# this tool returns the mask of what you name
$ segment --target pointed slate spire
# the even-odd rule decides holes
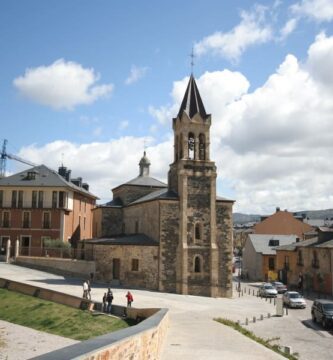
[[[180,108],[178,115],[178,118],[182,116],[183,111],[185,111],[187,115],[191,118],[197,113],[199,113],[203,119],[206,119],[207,115],[204,106],[198,89],[194,78],[192,74],[191,74],[187,88],[182,102]]]

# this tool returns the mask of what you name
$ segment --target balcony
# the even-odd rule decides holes
[[[24,221],[22,227],[25,228],[30,228],[31,226],[30,221]]]

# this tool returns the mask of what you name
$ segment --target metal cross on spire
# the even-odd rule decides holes
[[[192,50],[190,55],[189,55],[191,58],[191,64],[190,62],[191,66],[191,74],[193,75],[194,59],[195,55],[194,54],[194,49],[192,46]]]

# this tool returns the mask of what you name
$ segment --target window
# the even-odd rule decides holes
[[[268,246],[269,245],[271,247],[275,246],[279,246],[279,240],[274,239],[270,239],[269,242]]]
[[[14,190],[12,192],[12,197],[11,206],[12,208],[16,208],[17,206],[17,192],[18,191]]]
[[[3,190],[0,190],[0,207],[3,207]]]
[[[43,228],[45,229],[49,229],[51,226],[51,216],[50,212],[44,212],[43,215]]]
[[[284,268],[285,270],[289,270],[289,256],[285,256],[284,263]]]
[[[84,201],[84,212],[86,212],[87,203],[88,202]]]
[[[301,250],[299,250],[298,253],[297,259],[297,263],[299,266],[303,266],[303,255]]]
[[[24,211],[23,214],[23,228],[30,228],[30,212],[26,211]]]
[[[20,190],[18,193],[18,208],[22,208],[23,206],[23,191]]]
[[[60,191],[59,194],[59,208],[66,208],[67,206],[67,193],[62,191]],[[81,210],[81,199],[80,201],[80,212]]]
[[[139,271],[139,260],[137,259],[132,259],[132,271]]]
[[[275,258],[273,257],[269,257],[268,262],[269,271],[270,270],[275,270]]]
[[[206,150],[205,143],[205,136],[204,134],[200,134],[199,137],[199,159],[201,160],[205,160],[205,148]]]
[[[43,207],[44,192],[43,191],[39,191],[38,196],[38,208],[43,208]]]
[[[57,208],[57,191],[53,191],[52,194],[52,208]]]
[[[78,221],[78,225],[80,228],[81,224],[81,217],[79,214]]]
[[[38,192],[36,191],[32,191],[32,198],[31,207],[33,208],[37,208],[37,196]]]
[[[189,133],[188,138],[188,159],[194,160],[195,156],[195,140],[194,135],[193,133]]]
[[[319,268],[319,261],[318,257],[317,252],[315,249],[313,252],[312,267],[315,268]]]
[[[200,273],[201,271],[201,260],[199,256],[196,256],[194,260],[194,272],[196,273]]]
[[[4,211],[2,215],[2,227],[5,228],[9,228],[10,226],[10,212],[8,211]]]
[[[180,135],[179,144],[179,159],[183,159],[184,154],[183,153],[183,134]]]
[[[86,218],[84,216],[84,221],[83,228],[85,231],[86,225]]]
[[[135,233],[138,234],[139,230],[139,223],[137,220],[135,223]]]
[[[196,224],[195,227],[195,240],[200,240],[201,238],[201,229],[200,224]]]

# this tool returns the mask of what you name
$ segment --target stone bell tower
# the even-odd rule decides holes
[[[170,166],[168,177],[168,188],[179,195],[179,235],[176,259],[177,293],[210,296],[229,296],[225,290],[220,271],[229,271],[223,267],[222,261],[225,257],[219,253],[226,249],[226,242],[217,233],[216,167],[214,162],[210,160],[210,136],[211,116],[206,112],[193,75],[191,75],[178,115],[173,120],[174,142],[174,161]],[[227,242],[228,248],[232,247],[231,236],[231,231],[229,231],[230,238]],[[226,277],[230,281],[231,276]]]

